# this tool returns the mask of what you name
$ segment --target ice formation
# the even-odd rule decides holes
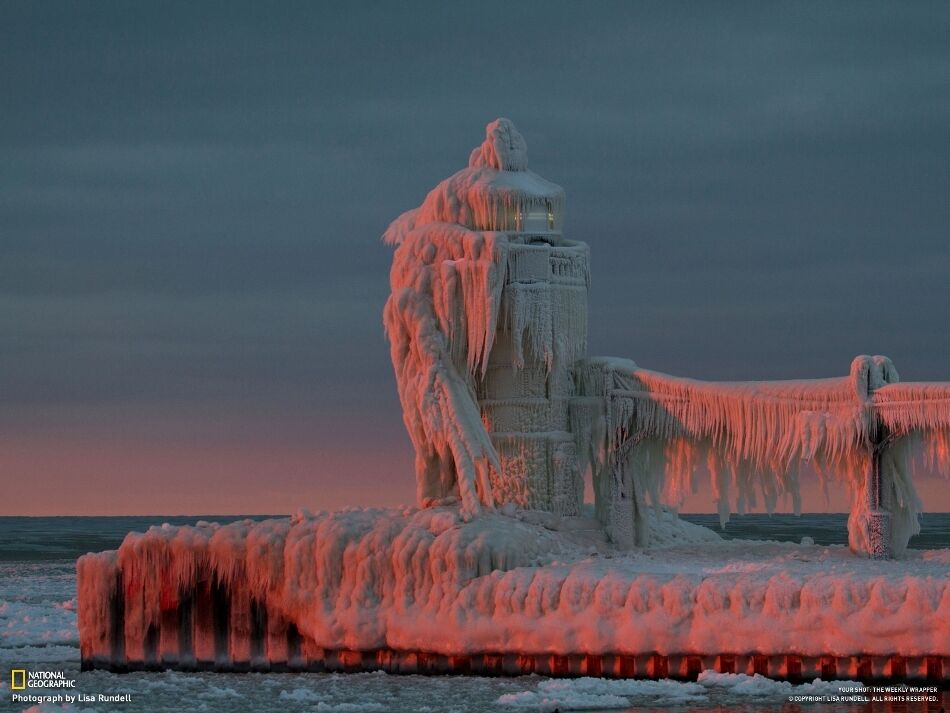
[[[714,665],[721,672],[786,676],[937,677],[950,676],[950,551],[924,554],[905,551],[921,508],[910,477],[913,465],[950,471],[950,384],[905,383],[887,357],[857,356],[847,377],[817,380],[731,383],[702,382],[643,369],[630,360],[586,356],[589,247],[562,237],[564,191],[528,170],[526,143],[510,121],[498,119],[463,169],[434,188],[419,207],[395,219],[383,238],[395,248],[384,318],[406,429],[415,448],[418,509],[346,511],[260,522],[156,528],[128,536],[118,551],[87,555],[78,562],[78,615],[84,666],[351,670],[507,672],[561,675],[691,677]],[[797,504],[799,473],[806,466],[851,488],[850,550],[871,557],[905,556],[904,562],[860,559],[841,548],[720,541],[711,531],[681,522],[669,509],[703,472],[709,475],[722,521],[761,500],[770,511],[784,494]],[[595,500],[592,517],[584,517],[583,481],[589,471]]]
[[[947,472],[950,461],[946,447],[950,408],[947,384],[899,383],[896,370],[888,358],[860,356],[854,359],[848,378],[797,381],[718,383],[679,378],[640,368],[629,360],[601,358],[583,360],[575,368],[578,395],[572,413],[580,451],[591,466],[595,489],[603,508],[627,507],[619,501],[628,498],[639,512],[646,502],[673,499],[690,491],[700,465],[708,473],[723,525],[732,511],[743,513],[759,494],[770,513],[782,494],[789,494],[799,512],[799,471],[808,464],[823,478],[841,480],[852,490],[852,510],[848,528],[852,549],[866,553],[875,549],[870,539],[875,512],[887,514],[890,524],[886,546],[893,555],[901,555],[910,537],[919,532],[918,515],[920,504],[911,480],[908,458],[912,446],[923,438],[929,446],[928,466]],[[609,526],[622,527],[629,517],[606,510],[600,516]],[[625,497],[609,496],[609,489],[620,487]],[[641,544],[649,533],[638,532],[632,538]]]
[[[909,457],[913,444],[925,446],[928,466],[950,471],[950,384],[903,384],[887,357],[856,357],[848,377],[799,381],[714,383],[678,378],[640,368],[627,359],[586,358],[588,246],[562,238],[563,190],[528,171],[526,142],[508,120],[499,119],[487,126],[485,142],[472,152],[468,167],[437,185],[418,208],[394,220],[383,239],[396,246],[384,319],[406,424],[415,449],[419,503],[430,504],[460,501],[467,516],[505,502],[571,516],[579,511],[585,471],[590,470],[599,518],[614,542],[629,546],[650,544],[648,508],[691,491],[699,469],[708,473],[723,525],[731,513],[755,505],[759,494],[770,513],[780,496],[788,494],[799,511],[799,470],[809,466],[825,479],[842,481],[853,493],[849,528],[852,550],[863,554],[899,556],[917,530],[920,504],[910,478]]]
[[[155,528],[128,536],[117,552],[85,555],[79,562],[79,622],[83,660],[89,665],[247,668],[356,669],[376,666],[398,671],[475,669],[493,655],[500,670],[622,675],[663,673],[651,656],[673,657],[664,666],[684,667],[714,665],[715,654],[732,653],[731,670],[791,675],[783,653],[791,652],[819,666],[829,656],[838,675],[854,675],[861,654],[880,671],[897,655],[912,674],[920,675],[928,656],[950,655],[950,577],[950,552],[946,550],[913,553],[903,561],[882,562],[853,557],[846,548],[720,540],[702,528],[683,529],[675,517],[655,523],[669,544],[620,556],[591,525],[578,518],[553,518],[537,511],[486,514],[465,523],[454,506],[401,510],[362,510],[298,515],[291,519]]]
[[[401,215],[388,229],[383,239],[396,246],[390,278],[392,291],[383,314],[406,425],[416,451],[417,493],[421,505],[458,501],[468,517],[483,508],[509,503],[570,515],[577,513],[583,495],[569,422],[573,364],[586,352],[586,300],[589,283],[587,246],[560,237],[564,190],[527,170],[527,144],[511,123],[503,118],[488,125],[484,144],[472,152],[469,165],[432,190],[418,209]]]

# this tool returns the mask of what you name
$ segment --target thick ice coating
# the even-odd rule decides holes
[[[496,235],[473,232],[458,225],[432,224],[409,234],[397,248],[391,273],[392,293],[385,307],[384,320],[406,426],[416,451],[417,498],[421,504],[444,503],[457,496],[467,514],[477,513],[481,505],[493,505],[490,470],[501,471],[499,459],[482,423],[474,394],[474,376],[484,372],[494,336],[502,288],[505,249]]]
[[[129,534],[117,553],[90,554],[78,561],[79,619],[84,660],[110,665],[138,664],[246,666],[305,665],[337,650],[411,652],[458,656],[488,652],[499,654],[705,654],[718,652],[849,656],[853,654],[918,656],[947,653],[950,630],[950,578],[932,575],[949,570],[948,551],[918,552],[904,562],[879,563],[853,557],[846,548],[718,540],[710,531],[666,517],[654,523],[667,545],[618,557],[593,530],[581,531],[573,519],[546,520],[537,512],[488,513],[465,524],[454,507],[419,510],[360,510],[298,515],[291,519],[186,527],[156,527],[143,534]]]
[[[510,120],[500,117],[486,126],[486,139],[483,144],[472,151],[469,161],[469,166],[473,168],[487,167],[500,171],[527,171],[528,162],[527,157],[527,145],[524,139]]]
[[[383,312],[406,427],[416,451],[417,494],[420,505],[460,501],[465,516],[508,501],[577,512],[576,482],[549,486],[541,502],[512,479],[512,467],[541,472],[557,457],[576,476],[567,420],[571,365],[586,349],[587,247],[559,239],[563,190],[527,170],[527,145],[510,121],[500,118],[487,126],[485,142],[473,151],[468,167],[442,182],[426,198],[421,207],[396,219],[383,238],[396,246],[390,278],[392,292]],[[497,393],[500,369],[525,375],[523,387]],[[502,418],[514,409],[524,416],[514,428],[492,428],[492,414]],[[564,415],[559,424],[549,415],[553,398]],[[505,345],[494,349],[499,336]],[[535,387],[548,395],[532,394]],[[517,404],[500,402],[520,398]],[[530,375],[540,366],[543,374]]]
[[[891,514],[890,553],[900,556],[911,536],[919,532],[918,517],[921,506],[912,482],[908,458],[917,439],[934,445],[929,465],[946,471],[949,462],[942,448],[949,411],[945,385],[898,383],[898,373],[888,358],[861,356],[853,361],[850,376],[830,379],[763,382],[703,382],[639,368],[633,361],[611,358],[589,358],[575,368],[579,396],[575,399],[573,428],[580,450],[593,470],[595,493],[610,489],[620,470],[624,471],[635,508],[646,502],[675,501],[693,489],[697,470],[707,471],[723,525],[732,512],[745,512],[760,497],[770,513],[781,495],[789,494],[799,511],[799,470],[808,463],[824,479],[841,482],[852,491],[852,507],[849,530],[853,550],[868,553],[869,510],[872,506],[869,477],[875,458],[883,476],[876,508]]]
[[[401,243],[412,230],[436,223],[456,224],[475,230],[521,232],[532,213],[547,221],[547,230],[559,230],[565,193],[561,187],[542,178],[528,169],[526,141],[508,119],[500,118],[486,126],[486,140],[471,153],[468,167],[445,179],[428,194],[420,207],[404,213],[391,224],[384,234],[384,242],[395,245]]]

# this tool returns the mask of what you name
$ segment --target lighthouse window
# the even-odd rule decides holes
[[[539,205],[512,205],[501,207],[497,210],[497,221],[495,229],[523,233],[529,233],[544,234],[556,231],[558,220],[551,202],[547,201]]]
[[[536,206],[528,209],[523,218],[523,225],[520,229],[524,232],[547,232],[550,228],[550,224],[548,211],[544,207]]]

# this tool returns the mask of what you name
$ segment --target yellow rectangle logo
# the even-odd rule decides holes
[[[26,690],[26,669],[16,669],[11,671],[11,690]]]

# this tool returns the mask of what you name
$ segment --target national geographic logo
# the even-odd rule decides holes
[[[29,671],[25,669],[11,669],[11,691],[21,691],[30,688],[60,689],[65,688],[76,688],[76,679],[67,678],[64,671]]]
[[[86,703],[132,703],[132,693],[83,693],[76,690],[76,680],[68,677],[64,671],[33,671],[25,669],[12,669],[10,673],[10,701],[16,703],[61,705],[66,704],[68,710],[74,710],[71,705]]]

